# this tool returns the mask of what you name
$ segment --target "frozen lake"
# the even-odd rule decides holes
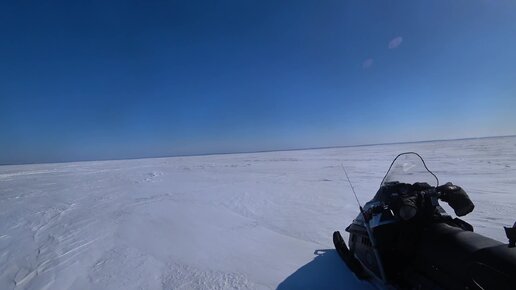
[[[148,159],[9,166],[0,166],[0,289],[326,289],[370,289],[367,284],[357,281],[340,260],[333,248],[331,237],[334,230],[343,230],[359,212],[340,165],[346,168],[362,203],[366,202],[376,191],[391,161],[399,152],[412,151],[419,152],[442,183],[450,181],[465,188],[476,205],[475,211],[463,219],[474,225],[476,232],[506,242],[502,226],[512,225],[516,219],[516,137],[491,138],[276,152]]]

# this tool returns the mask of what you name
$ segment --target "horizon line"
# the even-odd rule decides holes
[[[388,142],[378,143],[359,144],[351,145],[336,145],[332,146],[310,147],[302,148],[280,149],[263,150],[253,151],[218,152],[190,154],[184,154],[160,156],[136,157],[105,159],[99,159],[95,160],[89,159],[66,161],[45,162],[37,163],[38,162],[30,163],[2,163],[0,166],[13,166],[47,164],[73,163],[80,162],[100,162],[117,161],[128,160],[151,159],[171,158],[182,157],[191,157],[204,156],[221,155],[262,153],[283,152],[295,151],[316,150],[357,147],[359,147],[389,145],[406,144],[418,143],[437,142],[454,141],[467,140],[482,139],[495,138],[516,137],[516,134],[509,135],[487,136],[444,139],[419,140],[413,141]]]

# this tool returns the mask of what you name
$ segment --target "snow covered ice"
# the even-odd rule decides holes
[[[0,166],[0,289],[370,289],[369,285],[356,280],[334,251],[331,236],[334,230],[342,231],[359,212],[341,168],[341,163],[347,170],[360,199],[364,204],[375,193],[392,159],[400,152],[415,151],[422,155],[430,169],[444,182],[450,181],[465,188],[476,205],[475,211],[464,218],[473,225],[478,233],[506,242],[502,226],[511,226],[516,219],[516,137],[493,138],[275,152],[129,160],[10,166]]]

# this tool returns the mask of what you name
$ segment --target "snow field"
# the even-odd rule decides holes
[[[356,203],[342,171],[341,164],[346,168],[362,203],[366,202],[376,191],[392,159],[400,152],[416,151],[424,157],[429,168],[444,182],[450,181],[465,188],[476,205],[475,211],[465,218],[479,233],[506,242],[502,226],[512,225],[516,218],[516,137],[493,138],[260,153],[146,159],[9,166],[0,166],[0,289],[370,289],[367,284],[357,281],[340,260],[333,249],[331,235],[334,230],[343,230],[358,212]]]

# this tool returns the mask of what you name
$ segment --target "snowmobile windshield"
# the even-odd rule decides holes
[[[392,182],[397,182],[411,184],[418,182],[425,182],[432,186],[437,187],[439,184],[438,178],[427,167],[422,157],[418,154],[414,152],[406,152],[398,155],[393,161],[388,171],[382,181],[381,187],[387,183]]]

